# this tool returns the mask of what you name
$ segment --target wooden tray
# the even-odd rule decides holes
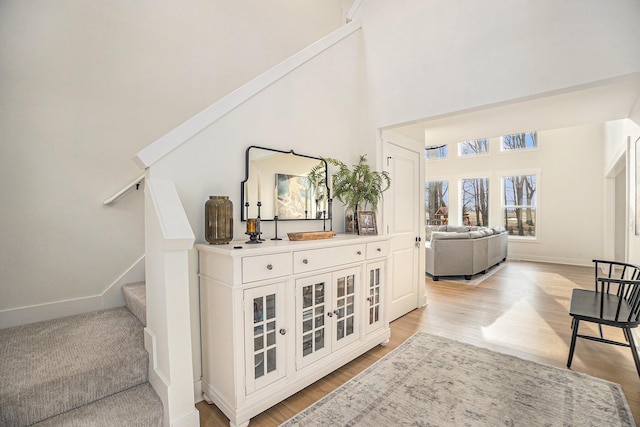
[[[326,239],[334,237],[335,233],[334,231],[313,231],[311,232],[293,232],[287,233],[289,240],[294,241],[315,240],[322,239]]]

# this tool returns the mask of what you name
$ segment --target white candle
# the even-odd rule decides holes
[[[258,195],[257,194],[258,200],[259,203],[261,200],[261,174],[258,175],[257,185],[257,189]]]
[[[250,202],[249,189],[250,188],[248,179],[247,182],[245,184],[245,190],[244,201],[245,203]]]

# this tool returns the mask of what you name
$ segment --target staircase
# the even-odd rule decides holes
[[[148,382],[148,354],[144,348],[143,330],[145,322],[145,283],[123,285],[126,306],[67,317],[0,330],[0,426],[128,426],[162,426],[163,416],[162,403]]]

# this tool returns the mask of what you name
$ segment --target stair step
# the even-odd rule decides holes
[[[143,329],[137,319],[124,307],[110,309],[9,328],[0,330],[0,421],[0,425],[30,425],[147,382],[148,355],[144,347]]]
[[[126,307],[139,319],[142,324],[146,326],[146,281],[126,284],[122,286],[122,290],[124,297]]]
[[[36,427],[63,426],[96,426],[161,426],[163,419],[163,409],[161,401],[148,382],[70,411],[35,424]]]

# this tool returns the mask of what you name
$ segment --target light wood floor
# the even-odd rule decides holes
[[[570,339],[570,318],[567,313],[571,290],[575,287],[590,287],[593,280],[593,268],[509,261],[504,268],[489,277],[478,286],[470,286],[441,280],[437,283],[425,278],[428,306],[411,312],[391,323],[392,339],[386,347],[379,346],[312,385],[252,419],[249,426],[262,427],[277,426],[354,376],[399,345],[416,331],[421,330],[565,369]],[[637,423],[640,424],[640,380],[629,349],[580,339],[577,344],[572,369],[621,384]],[[228,419],[215,406],[201,402],[196,405],[200,413],[201,427],[228,426]],[[616,330],[605,329],[605,336],[622,340],[622,335]]]

